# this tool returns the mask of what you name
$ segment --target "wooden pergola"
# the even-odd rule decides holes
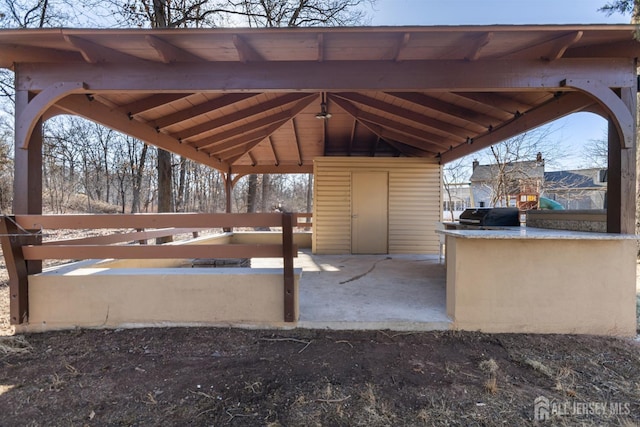
[[[252,173],[311,173],[313,159],[320,156],[400,156],[437,158],[443,164],[566,115],[584,110],[598,114],[609,120],[609,161],[608,232],[635,233],[636,96],[638,85],[636,65],[640,44],[634,40],[634,25],[528,26],[469,26],[346,28],[112,30],[74,29],[0,30],[0,65],[15,72],[16,105],[14,214],[41,214],[42,205],[42,122],[58,114],[76,114],[221,171],[225,176],[228,194],[237,177]]]

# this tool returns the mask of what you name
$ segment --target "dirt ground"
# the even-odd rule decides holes
[[[12,336],[8,318],[8,291],[4,266],[0,266],[0,426],[135,426],[139,425],[254,426],[338,426],[439,425],[443,426],[546,425],[640,425],[640,341],[587,336],[534,335],[445,332],[414,333],[312,330],[269,331],[216,328],[169,328],[114,330],[83,330]],[[534,399],[549,398],[550,421],[535,421]]]

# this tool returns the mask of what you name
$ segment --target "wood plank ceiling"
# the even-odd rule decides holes
[[[218,162],[210,165],[230,173],[269,172],[309,172],[314,158],[320,156],[407,156],[439,159],[443,153],[480,139],[489,133],[543,107],[558,97],[556,90],[489,91],[445,90],[423,91],[401,90],[337,90],[322,87],[302,90],[244,91],[233,90],[181,91],[169,86],[159,94],[137,89],[133,83],[128,90],[105,90],[91,93],[90,99],[103,105],[103,113],[85,116],[117,129],[120,121],[105,117],[119,115],[166,136],[170,150],[180,154],[194,152],[192,158],[202,160],[202,154]],[[183,63],[236,63],[256,65],[272,62],[307,62],[320,64],[347,61],[399,64],[413,61],[476,62],[534,60],[549,63],[565,58],[626,57],[638,50],[631,26],[494,26],[490,27],[436,27],[252,30],[0,30],[0,66],[20,70],[21,64],[90,64],[94,67],[107,67],[111,64],[149,62],[168,67]],[[70,95],[52,107],[51,114],[62,112],[83,115],[81,95]],[[146,134],[120,126],[120,130],[144,139]],[[557,111],[557,116],[574,112],[576,107]]]

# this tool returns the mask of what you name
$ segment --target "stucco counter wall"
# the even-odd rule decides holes
[[[586,233],[513,227],[502,230],[455,230],[441,231],[446,236],[447,296],[447,313],[453,319],[455,329],[494,332],[573,333],[632,336],[636,333],[635,281],[636,277],[636,236],[598,233]]]

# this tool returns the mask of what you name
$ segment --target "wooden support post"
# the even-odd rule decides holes
[[[294,312],[295,314],[295,295],[293,263],[294,254],[293,237],[293,230],[292,226],[293,222],[293,215],[290,213],[282,213],[282,233],[283,253],[284,269],[283,273],[284,277],[284,322],[295,322]]]
[[[608,172],[607,195],[607,233],[636,234],[636,146],[635,142],[636,127],[633,128],[634,142],[627,148],[623,148],[621,137],[613,118],[609,117],[608,126]],[[622,99],[631,111],[635,111],[635,94],[628,88],[622,88]]]
[[[231,173],[226,173],[223,175],[225,187],[226,205],[225,204],[226,213],[232,213],[231,205],[232,199],[233,183]],[[230,232],[234,229],[227,227],[222,229],[225,232]]]
[[[14,325],[26,323],[28,320],[29,311],[28,296],[28,267],[22,253],[22,245],[33,244],[40,240],[34,236],[26,234],[22,237],[23,232],[17,226],[13,217],[3,215],[0,219],[0,241],[2,248],[9,277],[10,305],[10,323]]]
[[[16,138],[14,148],[14,189],[13,214],[42,214],[42,147],[43,143],[42,120],[36,122],[30,135],[25,135],[29,142],[27,149],[22,147],[22,141]],[[25,90],[17,90],[15,96],[15,105],[16,129],[20,126],[19,119],[20,115],[28,106],[29,102],[35,95]],[[42,260],[27,261],[27,269],[29,274],[36,274],[42,271]]]

